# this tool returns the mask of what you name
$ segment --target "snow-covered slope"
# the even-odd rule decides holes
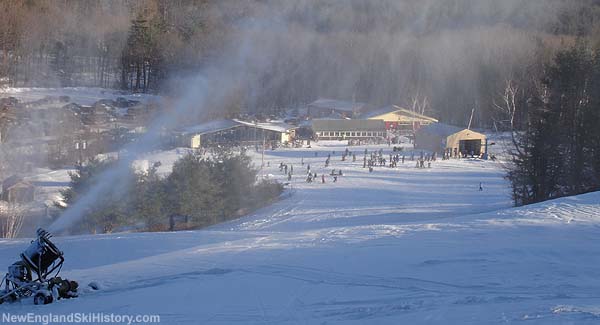
[[[358,160],[341,162],[342,146],[330,145],[304,149],[268,151],[265,157],[271,166],[262,171],[270,177],[284,178],[278,167],[280,162],[292,164],[296,175],[282,200],[245,218],[200,231],[169,233],[141,233],[64,237],[56,240],[67,259],[62,275],[84,282],[97,281],[103,290],[85,293],[78,299],[61,301],[47,306],[35,306],[29,301],[0,307],[12,313],[46,313],[97,312],[127,314],[159,314],[165,324],[199,323],[402,324],[425,323],[455,324],[518,323],[535,324],[600,323],[600,204],[600,192],[511,209],[508,186],[502,176],[504,171],[494,162],[471,160],[434,162],[432,168],[418,169],[409,161],[397,168],[379,167],[372,174],[362,168],[362,147],[355,148]],[[7,266],[27,244],[26,240],[0,241],[0,260]],[[308,162],[319,175],[318,183],[306,184],[304,178]],[[335,184],[328,175],[323,185],[319,177],[335,168],[345,173]],[[327,153],[332,154],[330,168],[323,167]],[[480,181],[485,189],[479,192]]]

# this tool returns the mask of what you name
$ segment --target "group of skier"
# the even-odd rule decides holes
[[[306,182],[308,183],[312,183],[318,180],[319,178],[317,173],[315,171],[314,173],[309,171],[307,174]],[[330,175],[332,178],[332,182],[336,183],[338,180],[338,176],[342,176],[342,174],[341,170],[336,174],[334,173],[334,169]],[[321,179],[321,183],[326,183],[326,178],[325,174],[321,174],[320,181]]]
[[[427,163],[427,168],[431,168],[431,163],[435,161],[436,161],[436,153],[430,154],[424,154],[422,151],[421,154],[419,158],[417,159],[416,168],[425,168],[425,163]]]
[[[422,151],[420,153],[412,151],[408,152],[404,152],[401,148],[394,147],[393,151],[384,156],[383,148],[369,152],[367,148],[364,149],[363,163],[363,168],[367,168],[371,174],[377,167],[383,167],[396,168],[400,164],[404,164],[407,160],[415,162],[415,168],[432,168],[432,163],[437,161],[437,153],[428,154]],[[318,173],[312,170],[310,163],[306,163],[306,182],[309,183],[317,182],[326,183],[327,178],[331,178],[331,182],[336,183],[343,174],[341,169],[332,169],[329,175],[325,174],[318,175]],[[441,156],[441,160],[459,159],[469,156],[455,149],[446,149]],[[286,177],[288,182],[292,181],[294,173],[294,168],[292,164],[285,164],[280,161],[279,169]],[[350,151],[348,147],[341,154],[341,162],[351,158],[353,163],[357,161],[357,152]],[[327,169],[332,163],[332,156],[336,156],[336,151],[332,151],[328,153],[323,166]],[[215,149],[204,149],[201,153],[204,155],[214,154]],[[483,183],[480,182],[476,188],[480,191],[484,190]],[[305,166],[304,157],[301,157],[300,165]],[[320,152],[314,151],[314,157],[318,157]],[[241,147],[242,152],[246,152],[248,148]],[[266,161],[266,167],[270,167],[270,162]],[[470,156],[474,156],[472,151]]]
[[[416,168],[431,168],[431,163],[437,161],[436,153],[428,154],[421,152],[419,157],[415,157],[414,151],[410,153],[410,158],[407,158],[406,155],[394,154],[390,153],[385,159],[383,152],[383,148],[369,153],[368,149],[364,149],[363,168],[369,168],[369,172],[373,172],[374,167],[383,167],[396,168],[400,163],[404,164],[406,160],[415,161],[416,159]],[[293,166],[285,164],[281,162],[278,169],[288,176],[288,180],[291,180],[293,173]],[[346,157],[352,157],[352,162],[356,162],[356,153],[352,152],[347,148],[342,154],[342,161],[346,161]],[[312,182],[319,176],[315,173],[311,172],[311,168],[310,164],[307,164],[307,182]],[[334,150],[330,153],[328,153],[324,163],[324,167],[327,168],[331,165],[331,156],[336,154]],[[301,165],[304,166],[304,156],[301,159]],[[324,182],[325,175],[321,175],[322,182]],[[315,157],[318,157],[318,152],[315,152]],[[333,181],[337,182],[337,177]],[[329,175],[333,176],[334,172]]]
[[[437,161],[437,153],[428,154],[422,151],[416,155],[412,151],[409,156],[403,154],[397,153],[399,150],[384,156],[383,149],[381,149],[369,152],[365,147],[363,161],[363,168],[368,168],[369,172],[373,172],[376,167],[384,167],[395,168],[400,164],[404,164],[407,160],[416,161],[415,168],[432,168],[432,162]],[[331,177],[331,182],[336,183],[343,174],[341,169],[332,169],[329,175],[323,174],[320,175],[311,169],[310,163],[306,163],[306,182],[309,183],[317,182],[326,183],[327,176]],[[294,172],[294,167],[290,164],[284,164],[282,161],[279,165],[280,171],[287,176],[287,180],[291,182]],[[347,148],[342,152],[341,159],[343,162],[352,157],[352,162],[356,162],[356,154]],[[323,166],[327,169],[332,163],[332,154],[334,157],[337,152],[333,151],[328,153]],[[442,160],[447,160],[456,157],[452,152],[445,152],[442,157]],[[479,183],[478,190],[483,192],[483,184]],[[301,166],[305,166],[304,157],[301,157]],[[313,156],[318,157],[319,153],[315,151]]]
[[[311,171],[311,165],[307,163],[307,167],[306,171],[307,173],[306,183],[313,183],[319,179],[318,173]],[[329,175],[332,179],[332,182],[335,183],[338,181],[338,177],[344,176],[341,169],[336,172],[336,169],[333,169]],[[352,156],[354,161],[356,161],[356,155],[350,151],[347,147],[342,154],[342,161],[346,161],[346,157]],[[328,153],[324,163],[324,168],[328,168],[330,166],[331,162],[332,155],[336,154],[335,150],[330,153]],[[321,173],[320,179],[321,183],[326,183],[326,175]],[[301,164],[304,165],[304,158],[301,158]],[[318,152],[315,152],[314,156],[316,157],[318,156]]]
[[[287,174],[287,180],[290,181],[292,180],[293,170],[293,165],[290,164],[288,167],[288,165],[283,163],[284,162],[280,162],[279,168],[281,172],[283,172],[286,176]]]

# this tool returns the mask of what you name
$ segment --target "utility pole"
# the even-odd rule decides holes
[[[261,157],[261,171],[264,166],[264,157],[265,147],[265,143],[266,139],[265,138],[264,131],[262,132],[263,138],[262,152]]]
[[[468,125],[468,128],[466,128],[470,130],[473,117],[475,108],[473,108],[471,114]]]
[[[485,150],[484,154],[482,158],[485,160],[488,160],[488,146],[489,148],[488,144],[488,140],[486,136],[485,143]]]

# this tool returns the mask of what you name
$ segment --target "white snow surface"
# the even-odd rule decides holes
[[[241,219],[204,230],[166,233],[129,233],[60,237],[54,240],[65,253],[66,261],[61,275],[85,284],[95,280],[102,290],[83,292],[79,298],[59,301],[47,306],[36,306],[29,300],[0,307],[1,311],[16,314],[90,312],[125,314],[159,314],[163,324],[582,324],[600,324],[600,193],[593,193],[516,208],[511,208],[510,191],[499,162],[472,160],[436,161],[431,168],[417,169],[410,160],[397,168],[377,167],[372,174],[362,167],[363,147],[349,147],[357,153],[357,161],[341,161],[342,143],[313,144],[311,149],[280,149],[265,152],[265,159],[271,164],[260,173],[284,180],[278,167],[280,162],[293,164],[295,176],[278,202]],[[30,240],[0,240],[0,260],[5,267],[16,260]],[[319,175],[318,182],[307,185],[303,180],[308,162]],[[341,168],[345,174],[334,184],[328,173]],[[327,153],[331,153],[331,167],[323,168]],[[389,153],[388,146],[370,146],[369,150],[382,148]],[[325,185],[320,182],[322,173],[327,174]],[[260,153],[251,152],[254,156],[260,164]]]
[[[138,93],[140,94],[131,94],[133,93],[113,89],[89,87],[74,87],[52,88],[18,87],[0,87],[0,96],[4,97],[13,96],[25,102],[38,100],[48,96],[56,97],[61,96],[69,96],[71,102],[83,105],[91,105],[102,99],[109,99],[116,100],[119,96],[130,100],[136,100],[143,103],[156,102],[161,100],[160,96]]]

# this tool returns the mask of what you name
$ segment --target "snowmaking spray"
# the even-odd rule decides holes
[[[128,144],[120,150],[120,154],[115,166],[107,170],[96,176],[96,184],[80,197],[73,205],[68,207],[65,211],[55,222],[50,225],[49,230],[58,234],[66,232],[70,227],[83,218],[86,212],[97,204],[98,198],[112,192],[124,191],[124,180],[134,160],[142,154],[155,149],[160,145],[161,137],[161,131],[166,128],[173,127],[177,122],[178,117],[191,106],[195,106],[204,101],[204,97],[205,91],[200,91],[188,91],[178,102],[175,106],[173,111],[168,114],[163,114],[159,118],[155,119],[143,136],[137,141]],[[197,78],[192,82],[200,89],[205,89],[206,81],[204,78]]]
[[[69,229],[82,219],[88,211],[97,205],[100,197],[113,193],[125,190],[125,180],[133,162],[143,154],[157,149],[160,145],[163,132],[177,127],[182,121],[189,122],[191,116],[197,117],[205,114],[208,107],[215,107],[220,110],[230,96],[235,95],[240,91],[240,79],[247,75],[250,65],[253,72],[265,70],[268,65],[269,61],[258,55],[256,46],[253,42],[254,38],[248,38],[240,37],[239,41],[232,44],[231,54],[201,71],[193,77],[174,80],[184,85],[181,90],[181,95],[171,107],[154,119],[143,135],[136,141],[125,145],[120,151],[119,158],[114,166],[95,176],[94,185],[63,212],[58,219],[49,226],[49,230],[56,234],[63,234],[68,233]],[[257,74],[252,78],[259,78],[261,74]],[[254,61],[249,65],[248,60]]]

